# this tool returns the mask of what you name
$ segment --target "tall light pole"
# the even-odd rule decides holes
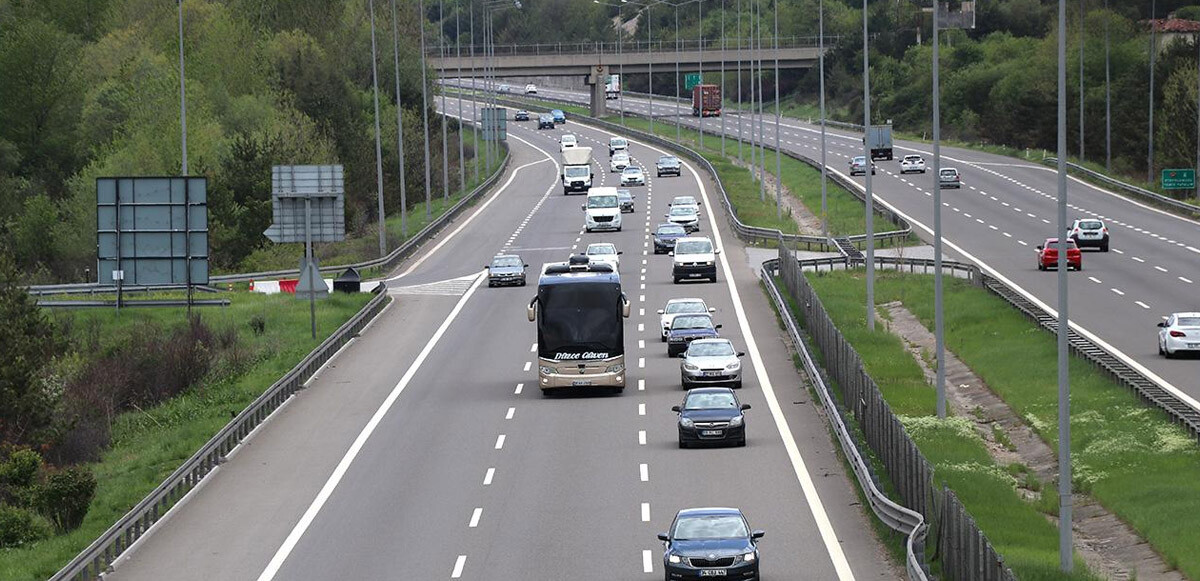
[[[1068,301],[1067,254],[1068,242],[1064,235],[1067,230],[1067,178],[1065,158],[1067,154],[1066,135],[1066,0],[1059,0],[1058,21],[1058,69],[1057,73],[1058,93],[1057,158],[1058,182],[1057,201],[1058,223],[1058,311],[1057,334],[1058,394],[1059,514],[1059,549],[1061,570],[1070,573],[1073,567],[1072,518],[1072,498],[1070,446],[1069,376],[1068,339],[1069,332]]]
[[[1197,48],[1197,117],[1197,126],[1196,145],[1197,149],[1196,158],[1196,162],[1195,169],[1200,172],[1200,33],[1193,35],[1193,40]],[[1196,198],[1200,202],[1200,181],[1197,181],[1196,188]]]
[[[1150,34],[1149,75],[1148,122],[1148,131],[1147,182],[1153,185],[1154,181],[1154,92],[1156,45],[1156,24],[1154,19],[1156,14],[1156,1],[1153,1],[1150,18],[1151,36]]]
[[[183,0],[178,0],[178,28],[179,32],[178,36],[180,79],[180,95],[181,143],[181,175],[187,176],[189,172],[188,165],[187,140],[186,111],[185,80],[185,72],[183,46],[183,12],[182,10]]]
[[[465,195],[466,191],[465,149],[463,141],[463,104],[462,91],[458,90],[458,139],[459,151],[460,195]],[[460,21],[461,5],[455,7],[455,31],[456,37],[455,48],[457,64],[458,82],[461,83],[462,78],[462,62]]]
[[[473,100],[471,109],[473,121],[472,125],[473,141],[473,157],[474,179],[475,183],[479,183],[480,178],[479,161],[479,138],[478,134],[479,124],[479,111],[478,102]],[[475,60],[475,47],[476,43],[474,33],[474,2],[470,2],[470,31],[469,35],[471,40],[470,51],[472,78],[472,95],[476,96],[477,90],[476,85],[478,77]]]
[[[737,15],[737,49],[738,55],[736,69],[737,67],[737,90],[738,112],[738,157],[739,161],[744,161],[743,146],[743,122],[742,117],[743,109],[742,86],[742,65],[743,55],[742,48],[743,44],[741,20],[742,20],[741,4],[741,0],[738,0]]]
[[[725,76],[726,26],[725,22],[726,10],[723,2],[721,8],[721,51],[720,74],[720,93],[722,102],[721,125],[721,152],[723,158],[726,154],[726,117],[723,106],[725,90]]]
[[[401,236],[406,240],[408,236],[407,221],[406,181],[405,170],[405,156],[402,113],[403,109],[400,99],[400,79],[398,33],[398,22],[396,4],[396,0],[391,0],[394,67],[397,125],[398,132],[397,137],[397,143],[399,163],[400,198],[401,212]]]
[[[654,127],[654,102],[653,79],[653,59],[648,59],[648,72],[649,116],[649,126],[651,135],[656,135]],[[648,53],[653,52],[652,28],[653,24],[652,13],[652,8],[659,2],[655,2],[645,7],[645,12],[647,20],[648,40],[647,49]]]
[[[377,188],[378,237],[380,257],[386,255],[386,230],[383,194],[383,179],[378,90],[377,51],[375,20],[374,0],[369,0],[368,6],[370,10],[372,75],[374,111],[374,131],[376,160]]]
[[[1108,7],[1108,0],[1105,0],[1105,93],[1105,143],[1106,159],[1105,163],[1106,171],[1111,171],[1111,104],[1110,81],[1110,41],[1109,37],[1110,13]]]
[[[757,10],[755,20],[757,27],[757,48],[756,55],[758,76],[757,87],[759,96],[758,117],[759,175],[760,199],[765,200],[766,187],[765,182],[766,171],[765,132],[765,93],[763,84],[765,76],[762,57],[763,47],[762,8],[761,4],[762,0],[754,2]]]
[[[439,89],[441,96],[441,116],[440,121],[442,137],[442,178],[443,200],[448,198],[449,185],[448,134],[448,114],[444,87]],[[438,31],[439,57],[444,59],[446,50],[444,23],[444,0],[438,0],[439,14],[439,26]]]
[[[827,200],[827,159],[825,93],[824,44],[823,12],[823,0],[819,0],[819,99],[821,134],[821,202],[822,234],[824,238],[829,239]]]
[[[774,41],[773,46],[775,54],[774,63],[775,73],[774,77],[775,117],[775,138],[777,191],[776,195],[777,201],[777,219],[781,219],[782,213],[781,207],[784,191],[781,168],[781,140],[780,125],[781,121],[779,79],[779,33],[778,0],[774,0]]]
[[[676,55],[675,85],[676,89],[676,100],[674,108],[676,123],[676,143],[681,143],[681,133],[679,107],[679,99],[681,98],[680,85],[680,69],[679,62],[681,55],[681,49],[679,31],[679,4],[675,4],[675,33]]]
[[[872,184],[873,162],[868,141],[864,138],[864,150],[866,167],[865,176],[866,224],[867,231],[866,244],[866,272],[867,316],[868,330],[875,331],[874,288],[874,261],[873,203]],[[864,118],[863,125],[864,136],[869,132],[871,124],[870,105],[870,78],[869,59],[868,14],[867,0],[863,0],[862,6],[863,12],[863,84]]]
[[[419,6],[419,13],[418,24],[420,31],[420,61],[422,76],[422,119],[424,134],[424,185],[426,218],[431,219],[431,171],[430,166],[431,162],[428,111],[428,90],[426,58],[425,31],[425,20],[426,16],[424,0],[418,0]]]
[[[700,83],[703,84],[703,50],[704,46],[703,25],[703,1],[697,1],[699,15],[698,28],[698,67]],[[699,127],[699,140],[701,152],[704,150],[704,128],[703,97],[701,103],[698,127]]]
[[[1079,129],[1079,156],[1081,164],[1085,158],[1084,130],[1085,114],[1084,75],[1084,58],[1085,54],[1084,50],[1086,31],[1085,21],[1086,13],[1084,4],[1085,0],[1080,0],[1079,5],[1079,14],[1080,18],[1079,29]]]
[[[940,72],[939,5],[935,2],[933,11],[932,28],[933,49],[932,56],[933,64],[932,68],[933,162],[934,244],[935,320],[935,352],[936,370],[935,385],[937,418],[946,418],[945,371],[944,317],[942,264],[943,258],[940,169]]]

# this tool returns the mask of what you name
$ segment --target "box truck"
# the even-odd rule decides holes
[[[893,160],[893,153],[892,128],[890,124],[883,125],[873,125],[869,127],[864,140],[869,146],[872,160]]]
[[[701,117],[708,116],[719,116],[721,113],[721,95],[719,86],[710,84],[698,84],[693,87],[693,116]]]
[[[592,148],[588,147],[573,147],[561,150],[563,191],[565,195],[575,191],[586,192],[591,188],[593,175],[590,164]]]
[[[605,95],[606,100],[617,99],[619,98],[621,90],[621,82],[620,75],[614,74],[606,76]]]

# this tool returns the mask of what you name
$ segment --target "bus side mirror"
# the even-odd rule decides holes
[[[586,211],[586,206],[585,204],[581,204],[581,210]]]
[[[536,297],[527,305],[527,317],[530,322],[536,321],[536,307],[537,301]]]
[[[671,411],[678,413],[681,411],[681,407],[677,405],[676,406],[672,406]]]
[[[622,316],[627,319],[630,315],[631,308],[630,303],[626,297],[622,296]]]

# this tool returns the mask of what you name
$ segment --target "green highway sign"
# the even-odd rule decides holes
[[[1193,189],[1196,187],[1195,176],[1195,169],[1187,168],[1189,169],[1163,169],[1161,175],[1161,183],[1163,189]]]
[[[691,91],[695,85],[701,84],[701,73],[687,73],[685,76],[685,90]]]

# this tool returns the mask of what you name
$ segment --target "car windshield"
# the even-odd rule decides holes
[[[497,257],[493,260],[492,265],[494,267],[521,267],[523,264],[520,258],[515,256],[503,256],[501,257]]]
[[[703,302],[697,301],[686,301],[684,302],[677,302],[668,304],[664,312],[668,314],[689,313],[707,313],[707,307]]]
[[[544,115],[539,115],[539,120],[544,121],[550,121],[552,120],[552,116],[543,114]]]
[[[670,216],[691,216],[696,214],[695,208],[687,206],[673,206],[670,211]]]
[[[702,357],[730,356],[735,354],[732,345],[727,342],[718,342],[706,343],[692,343],[689,347],[687,352],[689,356]]]
[[[640,174],[641,172],[640,168],[633,166],[627,166],[623,171],[624,174],[629,174],[631,175],[636,174]]]
[[[617,162],[628,162],[629,160],[628,155],[622,153],[618,153],[613,156],[612,161]]]
[[[708,516],[685,517],[677,520],[672,538],[678,540],[711,539],[744,538],[748,536],[747,528],[743,519],[737,516],[729,515],[706,515]]]
[[[686,233],[685,229],[681,226],[672,226],[668,227],[659,227],[657,231],[657,235],[683,235]]]
[[[1079,228],[1086,230],[1099,230],[1103,228],[1103,224],[1099,221],[1091,220],[1086,220],[1079,223]]]
[[[624,139],[619,138],[615,138],[610,140],[610,145],[616,147],[626,146],[628,142]]]
[[[1176,327],[1200,327],[1200,317],[1179,317],[1176,323]]]
[[[557,116],[562,116],[564,115],[563,111],[559,110],[552,110],[550,115]]]
[[[573,144],[577,142],[575,137],[571,135],[566,135],[568,136],[563,136],[561,140],[561,143],[565,144],[569,143]]]
[[[659,159],[659,163],[666,165],[674,165],[679,163],[679,160],[674,157],[666,156]]]
[[[586,253],[589,255],[609,255],[616,254],[615,246],[611,244],[595,244],[589,246]]]
[[[604,195],[588,196],[587,208],[613,208],[618,206],[617,196],[615,195]]]
[[[672,322],[671,329],[701,329],[712,328],[712,323],[711,318],[707,316],[686,315],[684,316],[677,316]]]
[[[713,249],[711,242],[707,240],[692,240],[680,243],[677,243],[675,253],[680,254],[712,253]]]
[[[852,163],[857,164],[861,164],[865,163],[865,157],[861,156],[858,156],[853,158]]]
[[[694,206],[698,204],[695,198],[691,196],[678,196],[673,199],[671,205],[674,206],[680,205],[687,206]]]

